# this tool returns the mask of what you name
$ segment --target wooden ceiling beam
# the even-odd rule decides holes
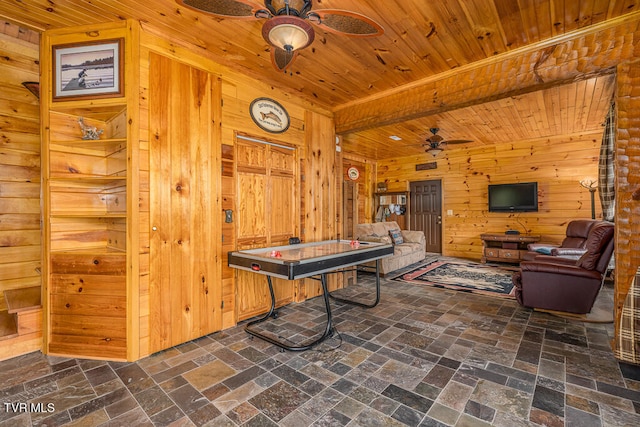
[[[622,17],[576,31],[462,67],[379,94],[339,106],[334,111],[337,134],[344,134],[401,122],[513,96],[532,92],[615,72],[616,65],[640,57],[640,13],[632,13]]]

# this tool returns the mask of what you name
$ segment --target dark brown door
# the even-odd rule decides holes
[[[410,182],[410,191],[411,229],[424,231],[426,239],[426,252],[442,253],[442,225],[441,180]]]

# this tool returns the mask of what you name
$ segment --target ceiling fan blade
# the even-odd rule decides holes
[[[279,71],[287,72],[285,71],[293,62],[298,55],[298,51],[289,52],[283,49],[272,46],[271,49],[271,56],[272,62],[275,68]]]
[[[465,143],[474,142],[471,140],[449,140],[445,141],[442,141],[442,143],[451,144],[461,144]]]
[[[255,18],[254,14],[259,9],[255,3],[247,0],[176,0],[176,2],[190,9],[211,14],[217,16],[235,18]]]
[[[315,23],[328,31],[349,36],[362,37],[370,37],[382,35],[384,31],[383,27],[373,20],[363,15],[349,11],[333,9],[312,10],[308,15],[309,20]]]

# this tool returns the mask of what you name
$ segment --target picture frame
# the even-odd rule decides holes
[[[83,99],[88,98],[94,99],[123,96],[124,92],[124,62],[122,58],[124,39],[116,39],[59,45],[52,46],[52,75],[53,89],[52,96],[54,101]]]

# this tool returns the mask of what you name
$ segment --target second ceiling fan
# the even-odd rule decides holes
[[[472,140],[464,140],[460,139],[456,140],[444,140],[444,138],[438,134],[439,128],[434,127],[429,129],[432,135],[425,140],[427,148],[425,151],[431,154],[435,157],[443,150],[442,144],[460,144],[465,143],[472,142]]]
[[[192,9],[225,18],[248,19],[266,19],[262,29],[262,37],[270,44],[272,63],[277,70],[286,72],[298,54],[299,50],[308,46],[313,42],[315,35],[314,29],[310,22],[325,30],[339,34],[357,37],[368,37],[379,36],[385,32],[380,25],[370,18],[355,12],[336,9],[326,9],[312,10],[312,0],[264,0],[264,7],[251,0],[175,0],[180,4]]]

